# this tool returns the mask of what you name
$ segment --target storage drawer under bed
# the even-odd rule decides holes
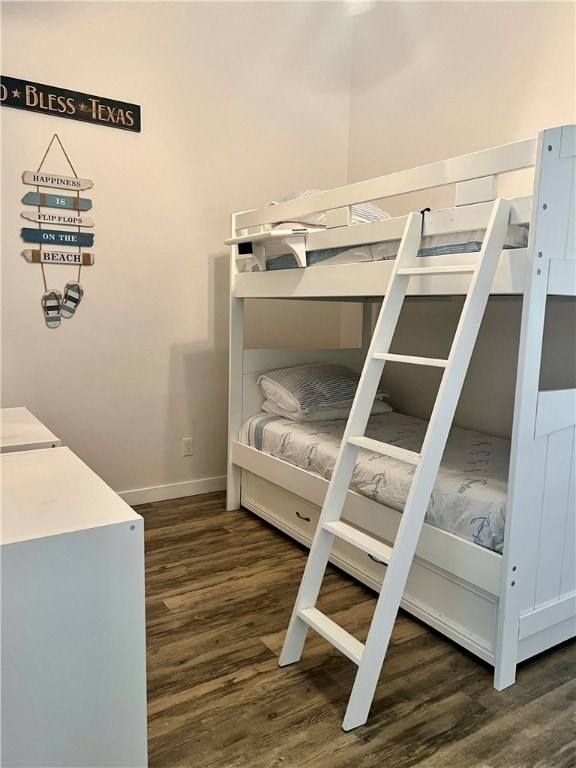
[[[498,598],[442,570],[418,557],[412,565],[402,604],[403,608],[490,663],[494,661],[494,640]],[[242,474],[242,505],[306,546],[310,546],[320,515],[320,508],[258,476],[244,470]],[[330,561],[374,590],[379,591],[387,567],[347,542],[336,538]],[[373,520],[372,532],[387,541],[385,532],[396,531],[398,514],[382,506],[382,514],[377,521]],[[346,511],[344,516],[347,521],[369,532],[367,516],[360,510]]]

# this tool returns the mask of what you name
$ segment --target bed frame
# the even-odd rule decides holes
[[[576,536],[575,517],[576,389],[539,390],[545,308],[549,296],[576,296],[575,225],[575,125],[543,130],[538,137],[358,183],[309,197],[232,216],[231,251],[230,365],[228,509],[246,507],[305,545],[310,545],[326,491],[328,481],[239,443],[236,438],[243,420],[259,411],[262,397],[256,383],[259,372],[314,360],[339,361],[361,370],[371,334],[371,305],[366,299],[385,293],[391,270],[391,261],[266,272],[241,272],[241,262],[250,251],[263,265],[264,254],[292,252],[302,265],[308,250],[400,239],[407,217],[350,226],[350,205],[453,184],[456,204],[451,208],[427,213],[423,235],[480,228],[503,173],[533,168],[532,195],[511,199],[510,224],[530,224],[528,248],[502,252],[491,294],[523,296],[513,421],[504,550],[502,556],[425,523],[402,602],[403,608],[495,667],[494,686],[500,690],[514,683],[517,663],[576,635]],[[244,300],[259,298],[363,300],[365,309],[361,348],[333,350],[250,350],[243,346]],[[350,491],[343,517],[391,545],[400,520],[400,513]],[[332,562],[377,591],[386,567],[343,541],[336,542]],[[411,279],[409,296],[461,295],[467,292],[467,281],[456,274],[438,286],[433,277]],[[325,209],[328,223],[324,231],[297,233],[271,230],[273,224]],[[433,257],[434,265],[466,263],[470,256]]]

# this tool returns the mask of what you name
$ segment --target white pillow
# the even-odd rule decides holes
[[[309,407],[304,414],[284,410],[267,399],[262,404],[262,410],[294,421],[303,422],[316,422],[348,419],[350,413],[351,405],[345,407],[329,406],[321,408]],[[375,415],[392,412],[392,407],[388,404],[378,399],[375,400],[371,410],[371,415]]]
[[[390,215],[371,202],[351,205],[351,221],[353,224],[360,223],[369,223],[375,221],[389,219]],[[306,214],[300,217],[291,217],[291,221],[322,227],[326,227],[326,211],[317,212]],[[318,194],[325,190],[303,190],[278,197],[271,201],[270,205],[275,205],[281,203],[303,198]]]
[[[335,409],[350,409],[355,395],[360,376],[346,366],[335,363],[313,363],[271,371],[259,377],[258,382],[265,399],[278,409],[281,414],[298,421],[307,420],[310,413],[322,418],[330,418],[326,415],[321,417],[320,413]],[[381,390],[376,397],[385,397],[386,393]],[[388,406],[381,412],[387,411]]]

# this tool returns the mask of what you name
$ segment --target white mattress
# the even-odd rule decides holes
[[[395,240],[357,246],[316,250],[307,253],[307,267],[316,267],[368,262],[392,259],[396,257],[401,240]],[[449,255],[459,253],[476,253],[480,251],[486,230],[475,230],[423,237],[421,248],[418,255],[427,257]],[[508,228],[504,249],[523,248],[527,246],[528,236],[528,229],[521,225],[513,225]],[[292,253],[266,257],[266,270],[290,269],[298,267],[296,259]],[[260,271],[254,258],[246,258],[244,271]],[[291,222],[279,225],[281,229],[289,229],[293,226]],[[316,228],[306,227],[311,231]]]
[[[510,444],[508,440],[458,428],[452,428],[426,515],[426,522],[486,548],[501,552],[503,544]],[[262,413],[250,418],[240,430],[239,441],[328,479],[331,473],[346,422],[342,420],[316,423],[300,423]],[[360,449],[351,485],[351,489],[399,511],[403,510],[415,469],[413,465]],[[371,418],[365,435],[413,451],[420,450],[428,422],[393,412]]]

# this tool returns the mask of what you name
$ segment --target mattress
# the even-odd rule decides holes
[[[501,553],[503,545],[510,444],[508,440],[454,427],[451,431],[425,518],[426,522],[485,548]],[[241,442],[329,480],[346,423],[344,420],[309,423],[300,423],[261,412],[246,421],[238,434]],[[351,484],[353,490],[401,512],[404,508],[415,467],[405,462],[360,449]],[[412,451],[420,451],[428,422],[412,417],[392,412],[371,417],[365,435]]]
[[[307,253],[307,267],[329,266],[341,264],[360,263],[395,259],[401,240],[395,240],[357,246],[316,250]],[[426,257],[449,255],[459,253],[477,253],[481,250],[485,229],[424,237],[418,255]],[[513,225],[508,228],[504,249],[523,248],[527,246],[528,238],[528,228],[522,225]],[[266,271],[298,268],[294,254],[266,256]],[[245,263],[244,271],[260,271],[255,259],[248,258]],[[278,226],[283,229],[293,228],[292,223],[284,223]],[[309,232],[315,228],[308,227]]]

